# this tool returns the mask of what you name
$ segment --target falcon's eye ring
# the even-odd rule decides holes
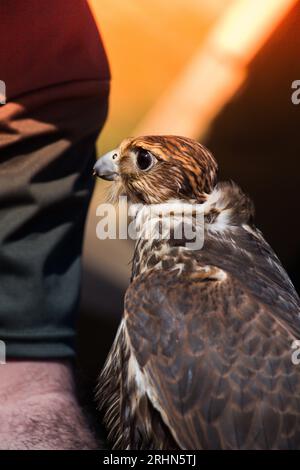
[[[156,160],[154,156],[147,150],[143,149],[140,149],[138,152],[136,160],[137,165],[140,170],[145,171],[149,170],[154,164]]]

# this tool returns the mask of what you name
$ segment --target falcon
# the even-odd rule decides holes
[[[170,136],[146,136],[124,140],[119,147],[98,160],[94,169],[97,176],[112,181],[112,190],[115,198],[122,194],[138,208],[136,219],[142,217],[144,227],[149,221],[149,207],[164,206],[164,211],[159,223],[168,215],[175,215],[169,237],[139,237],[136,242],[131,281],[125,296],[123,316],[113,345],[100,376],[97,396],[103,411],[109,439],[114,449],[300,449],[300,367],[292,362],[293,344],[300,336],[300,300],[288,276],[274,252],[254,224],[254,209],[251,200],[234,182],[217,182],[217,163],[209,151],[196,141],[184,137]],[[176,211],[186,204],[203,210],[204,242],[200,249],[189,249],[185,235],[176,239],[173,234],[179,219]],[[191,209],[190,224],[198,223]]]

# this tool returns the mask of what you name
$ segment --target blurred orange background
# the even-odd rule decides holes
[[[110,105],[110,109],[107,123],[99,141],[99,151],[103,152],[114,147],[125,137],[131,134],[145,114],[174,80],[203,42],[211,29],[218,19],[235,0],[174,0],[170,1],[154,0],[88,0],[99,27],[109,59],[112,75]]]
[[[202,137],[217,114],[238,89],[245,79],[247,66],[275,28],[296,0],[266,0],[262,2],[251,0],[176,0],[169,2],[158,0],[88,0],[98,25],[108,54],[112,75],[110,105],[108,120],[99,142],[99,154],[115,147],[125,137],[138,133],[169,133],[186,135],[196,138]]]

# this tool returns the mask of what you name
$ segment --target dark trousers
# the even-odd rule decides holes
[[[0,339],[6,343],[8,357],[21,358],[47,358],[68,357],[74,354],[75,325],[80,285],[82,239],[87,210],[93,187],[92,169],[95,158],[95,140],[106,119],[109,88],[109,71],[107,61],[97,29],[85,0],[0,0],[0,79],[6,83],[7,103],[0,106]]]

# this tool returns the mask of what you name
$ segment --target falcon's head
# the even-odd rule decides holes
[[[176,136],[147,136],[143,137],[125,139],[118,148],[108,153],[98,160],[94,168],[95,174],[101,178],[115,182],[114,193],[116,197],[121,194],[126,194],[130,201],[137,203],[152,204],[165,202],[171,199],[193,200],[199,202],[203,202],[216,184],[217,170],[217,163],[209,151],[202,145],[192,139]]]

